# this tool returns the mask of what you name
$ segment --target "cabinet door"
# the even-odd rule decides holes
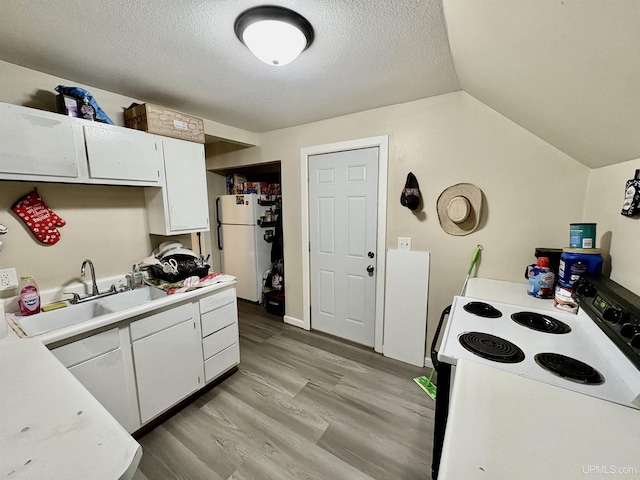
[[[170,230],[174,232],[202,230],[209,228],[207,187],[206,176],[206,166],[203,145],[191,142],[168,138],[162,138],[163,147],[168,211]]]
[[[99,179],[126,180],[148,184],[160,183],[160,171],[162,159],[162,155],[157,142],[157,137],[144,132],[106,125],[85,125],[84,130],[88,161],[90,178]]]
[[[125,367],[122,348],[112,351],[69,368],[69,370],[84,386],[128,432],[132,432],[139,428],[140,424],[136,413],[130,409],[128,400]]]
[[[146,422],[197,390],[202,383],[202,376],[203,363],[201,342],[194,318],[137,341],[133,342],[133,354],[137,383],[140,412],[142,423]]]
[[[138,429],[140,424],[135,397],[135,390],[133,370],[130,357],[125,358],[125,353],[121,347],[120,333],[118,328],[114,328],[55,348],[50,351],[85,387],[111,414],[127,431],[132,432]],[[130,343],[126,341],[127,348]]]
[[[5,104],[0,104],[0,173],[58,177],[77,178],[79,174],[78,165],[77,148],[81,147],[82,139],[82,132],[80,128],[74,128],[74,123],[66,117],[48,112],[42,112],[24,107]]]

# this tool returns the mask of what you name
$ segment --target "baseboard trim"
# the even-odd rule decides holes
[[[295,326],[302,329],[309,330],[309,329],[305,327],[304,321],[300,319],[286,315],[283,318],[284,323]]]

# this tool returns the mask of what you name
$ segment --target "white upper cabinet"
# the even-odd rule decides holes
[[[103,124],[21,106],[0,103],[0,180],[20,180],[67,183],[104,184],[142,186],[161,186],[162,154],[160,142],[155,135],[122,127]]]
[[[136,181],[154,184],[160,182],[160,172],[162,160],[162,155],[157,137],[140,131],[104,125],[93,124],[84,126],[84,131],[90,177],[96,179]]]
[[[49,181],[66,181],[78,178],[80,174],[80,161],[85,162],[81,125],[62,115],[35,110],[30,108],[0,103],[0,178],[22,180],[42,180],[36,177],[51,177]]]
[[[153,234],[170,235],[209,230],[208,202],[204,148],[203,144],[163,137],[162,141],[164,160],[164,189],[145,189],[149,223],[149,232]]]

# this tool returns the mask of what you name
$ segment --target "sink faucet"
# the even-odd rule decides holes
[[[94,265],[90,259],[85,259],[82,264],[81,271],[81,277],[85,278],[85,268],[88,263],[90,270],[92,282],[92,296],[98,296],[99,293],[96,281]]]
[[[79,294],[70,292],[63,292],[66,294],[72,295],[72,298],[68,300],[73,305],[101,298],[118,293],[115,284],[112,284],[109,290],[102,293],[99,292],[97,285],[94,266],[90,259],[85,259],[82,264],[81,269],[81,277],[85,278],[85,269],[87,264],[89,265],[90,269],[92,284],[92,293],[82,298]]]

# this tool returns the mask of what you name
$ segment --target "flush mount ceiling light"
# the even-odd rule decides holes
[[[259,6],[247,10],[238,16],[233,27],[237,37],[259,59],[265,63],[275,66],[283,66],[293,61],[303,51],[310,46],[314,38],[314,33],[311,25],[304,17],[293,11],[279,6]]]

